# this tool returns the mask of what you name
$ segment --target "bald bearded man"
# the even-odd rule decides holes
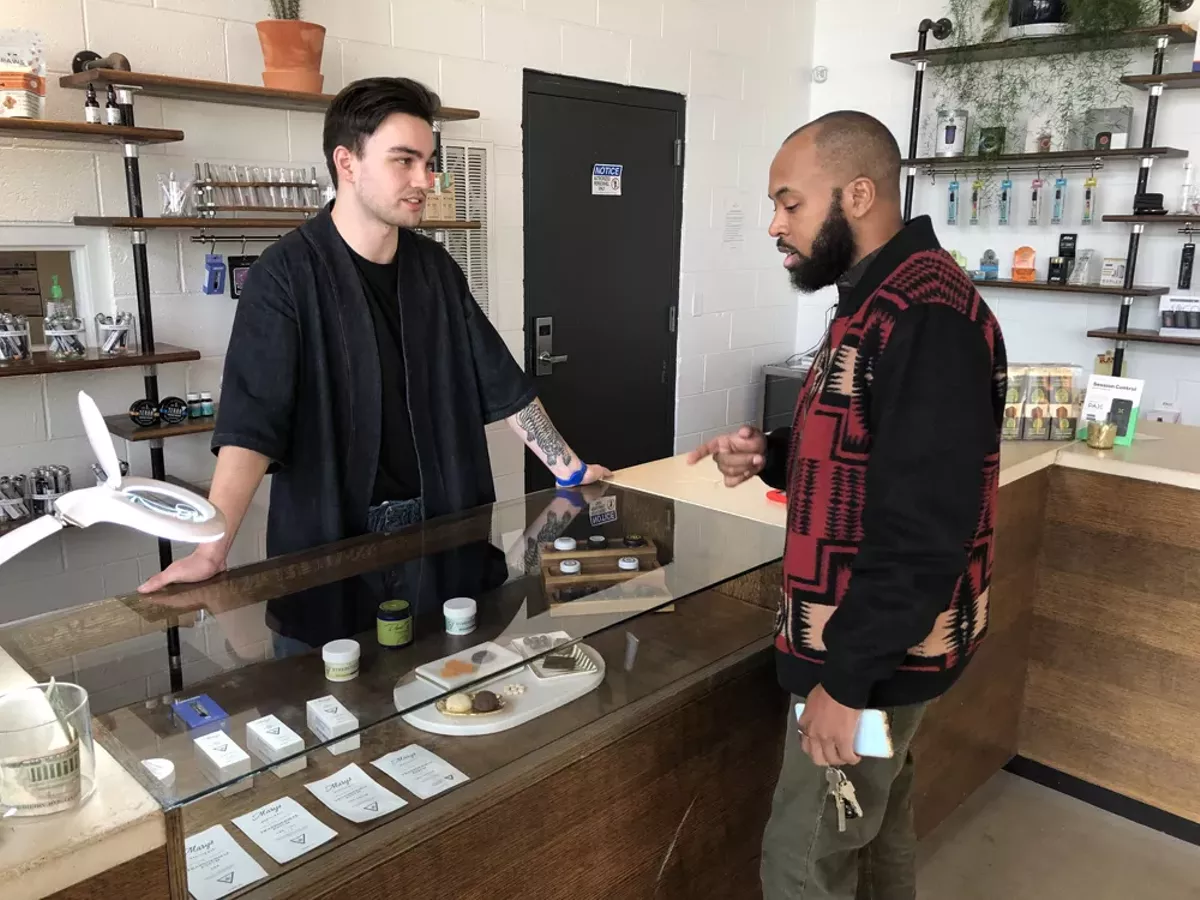
[[[966,274],[939,245],[927,216],[905,224],[901,213],[899,148],[886,126],[864,113],[844,111],[827,115],[796,131],[779,150],[771,167],[769,192],[776,211],[770,227],[795,287],[806,292],[837,284],[837,312],[802,390],[792,427],[765,435],[751,427],[717,439],[692,454],[692,463],[713,454],[730,487],[757,475],[789,497],[782,604],[775,644],[779,683],[806,709],[798,724],[790,713],[789,735],[762,854],[764,900],[915,900],[915,839],[912,816],[913,763],[910,747],[927,704],[953,686],[985,635],[1006,359],[1000,327]],[[861,760],[855,750],[856,731],[865,708],[883,708],[889,718],[894,756]]]

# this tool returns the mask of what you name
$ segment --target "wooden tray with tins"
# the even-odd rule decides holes
[[[606,547],[592,547],[586,540],[580,541],[574,550],[559,550],[551,543],[541,544],[540,567],[544,586],[552,616],[638,612],[654,609],[673,598],[666,588],[655,542],[644,537],[638,546],[626,546],[624,538],[609,538]],[[581,571],[577,574],[563,574],[559,567],[564,560],[578,560]],[[638,559],[640,569],[629,571],[618,568],[618,561],[626,556]],[[669,606],[658,611],[668,612],[674,609]]]

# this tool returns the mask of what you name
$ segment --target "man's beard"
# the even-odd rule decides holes
[[[855,238],[841,207],[841,189],[834,189],[828,213],[813,243],[812,254],[808,256],[800,253],[793,247],[789,247],[801,260],[788,271],[794,288],[805,293],[811,293],[833,284],[850,269],[857,255]]]

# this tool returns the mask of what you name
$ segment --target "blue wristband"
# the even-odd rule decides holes
[[[567,479],[556,479],[556,482],[559,487],[575,487],[581,484],[587,472],[587,465],[583,464],[580,468]]]

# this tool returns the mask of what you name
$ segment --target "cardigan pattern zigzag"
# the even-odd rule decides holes
[[[872,410],[877,363],[888,347],[899,316],[921,305],[949,306],[972,324],[961,327],[982,333],[991,369],[993,410],[1002,409],[1006,362],[999,326],[966,274],[936,243],[929,228],[929,247],[902,258],[851,314],[836,317],[800,394],[787,457],[788,530],[784,559],[785,582],[775,637],[782,683],[799,694],[822,680],[821,669],[827,658],[826,627],[849,591],[855,560],[864,537],[864,516],[868,502],[868,470],[874,442],[872,423],[880,410]],[[993,555],[993,529],[999,470],[998,418],[996,452],[981,451],[983,467],[976,528],[966,545],[966,563],[950,591],[934,601],[940,611],[925,638],[909,647],[894,674],[869,688],[871,704],[892,706],[925,701],[941,694],[957,679],[987,632],[989,587]]]

